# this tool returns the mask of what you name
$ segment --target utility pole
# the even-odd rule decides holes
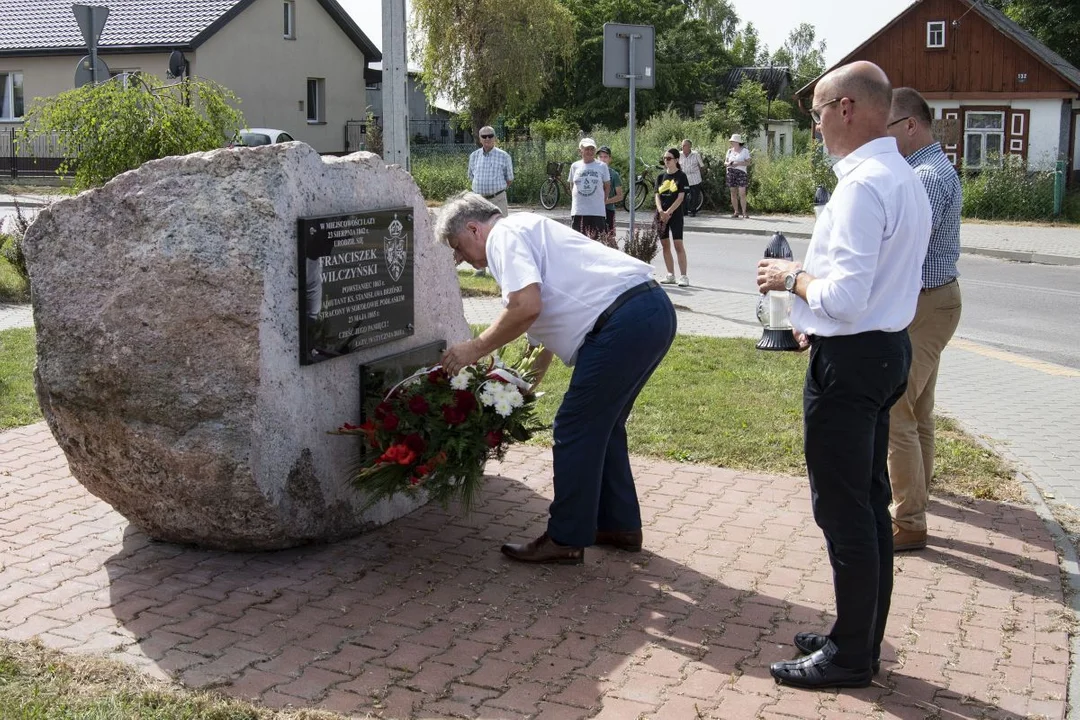
[[[407,86],[407,29],[405,21],[406,0],[382,0],[383,49],[382,72],[383,115],[383,160],[388,164],[395,164],[407,170],[410,168],[409,149]]]

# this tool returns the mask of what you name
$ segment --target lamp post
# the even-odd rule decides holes
[[[758,350],[777,351],[798,351],[799,347],[794,337],[789,318],[792,301],[791,293],[784,291],[769,291],[758,300],[757,315],[764,328],[762,337],[756,346]],[[765,251],[764,258],[771,259],[793,260],[793,254],[789,244],[784,235],[778,231],[773,236]]]

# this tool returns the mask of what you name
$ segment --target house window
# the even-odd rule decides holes
[[[932,21],[927,23],[927,48],[945,48],[945,21]]]
[[[0,120],[17,120],[22,118],[24,112],[23,79],[22,73],[16,72],[0,73]]]
[[[964,148],[964,166],[973,169],[1001,165],[1001,160],[1004,150],[1004,136],[1005,112],[979,111],[965,113]]]
[[[307,78],[307,119],[308,123],[322,123],[326,122],[325,108],[325,78]]]
[[[283,4],[284,6],[284,15],[283,38],[292,40],[296,38],[295,25],[295,0],[285,0]]]

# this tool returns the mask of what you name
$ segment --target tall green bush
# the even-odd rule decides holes
[[[1005,162],[999,167],[990,167],[977,171],[963,171],[962,176],[964,217],[986,219],[1030,220],[1049,219],[1053,216],[1054,173],[1042,171],[1030,172],[1013,162]]]

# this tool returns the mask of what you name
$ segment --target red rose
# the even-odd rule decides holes
[[[417,415],[425,415],[429,410],[429,405],[426,399],[421,394],[416,394],[411,397],[408,402],[408,407],[410,411]]]
[[[398,417],[391,413],[387,413],[382,419],[383,427],[385,431],[392,432],[396,430],[400,422]]]
[[[477,408],[478,404],[475,395],[471,392],[467,390],[457,390],[455,393],[455,407],[464,414],[467,415]]]
[[[415,462],[417,458],[417,454],[409,448],[402,446],[397,446],[404,448],[398,455],[397,462],[400,465],[409,465]]]
[[[365,434],[369,443],[370,444],[375,445],[375,435],[377,428],[373,420],[369,419],[362,424],[358,429],[362,430]]]
[[[382,401],[375,407],[374,414],[377,419],[382,419],[386,414],[390,413],[392,409],[392,405],[386,401]]]
[[[420,435],[416,433],[412,433],[405,437],[403,441],[406,447],[416,453],[422,453],[426,448],[426,443]]]
[[[457,408],[449,405],[443,405],[442,408],[443,416],[446,422],[450,425],[455,425],[463,423],[466,418],[466,414]]]
[[[428,381],[433,384],[438,384],[442,382],[446,377],[446,373],[442,368],[438,368],[433,370],[428,373]]]
[[[414,475],[417,480],[429,474],[432,470],[425,464],[417,466],[414,470]]]
[[[392,463],[397,463],[402,451],[407,452],[408,450],[405,446],[398,444],[394,444],[387,448],[379,459],[379,462]]]
[[[488,447],[495,448],[499,446],[503,441],[502,432],[493,430],[488,432],[485,437]]]

